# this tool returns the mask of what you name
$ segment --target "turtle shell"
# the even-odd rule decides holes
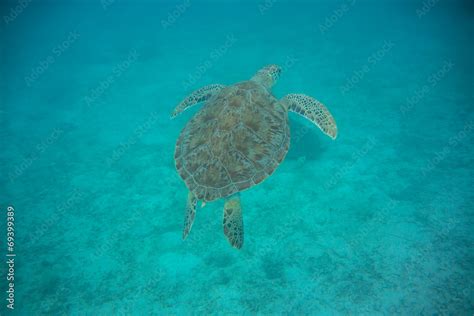
[[[189,121],[180,134],[175,149],[175,161],[178,172],[188,187],[200,200],[209,201],[226,197],[255,185],[261,182],[273,173],[285,156],[289,147],[290,136],[287,111],[269,91],[259,84],[252,81],[246,81],[225,88],[209,100],[201,110]]]

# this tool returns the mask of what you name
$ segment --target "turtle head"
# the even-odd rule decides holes
[[[268,65],[259,70],[251,79],[251,80],[259,83],[266,87],[268,89],[272,87],[275,84],[279,77],[281,72],[281,67],[277,66],[279,65],[271,64],[273,65]]]

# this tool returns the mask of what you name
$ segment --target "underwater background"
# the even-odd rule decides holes
[[[5,214],[9,204],[15,207],[15,315],[164,315],[215,314],[224,315],[472,315],[474,311],[474,136],[474,3],[470,1],[429,0],[421,1],[210,1],[184,0],[175,2],[118,0],[58,1],[1,1],[0,102],[0,207]],[[289,93],[307,93],[325,104],[338,122],[339,136],[334,142],[308,121],[290,112],[291,140],[289,154],[273,175],[265,182],[241,193],[246,241],[241,251],[231,248],[222,232],[222,200],[198,209],[193,228],[186,242],[181,240],[187,191],[174,166],[174,146],[180,131],[201,106],[196,106],[172,121],[168,114],[191,91],[211,83],[229,84],[248,79],[262,66],[275,63],[284,70],[273,92],[278,99]],[[13,313],[6,308],[7,264],[0,264],[1,315]],[[2,214],[1,237],[1,256],[6,252],[6,215]]]

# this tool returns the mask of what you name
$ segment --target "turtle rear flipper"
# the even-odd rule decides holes
[[[224,234],[225,234],[230,244],[235,248],[239,249],[242,247],[244,239],[243,221],[241,209],[240,199],[239,195],[235,195],[228,199],[227,199],[224,206],[223,223]]]
[[[188,195],[187,203],[185,213],[184,228],[182,237],[184,241],[185,240],[189,233],[192,227],[195,217],[196,211],[197,199],[192,192],[189,192]]]

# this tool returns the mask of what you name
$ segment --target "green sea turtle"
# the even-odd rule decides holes
[[[239,250],[242,246],[244,238],[243,223],[239,192],[258,184],[274,172],[286,155],[290,144],[290,134],[288,118],[288,111],[296,112],[312,122],[334,140],[338,134],[335,120],[325,106],[313,98],[303,94],[289,94],[278,101],[272,94],[271,89],[281,73],[281,68],[276,65],[269,65],[258,71],[251,79],[228,86],[217,84],[208,85],[191,93],[172,112],[172,119],[192,106],[205,101],[205,106],[190,120],[181,132],[175,147],[175,156],[176,169],[189,190],[186,207],[183,240],[189,234],[195,217],[197,200],[205,202],[224,198],[223,225],[224,233],[231,245]]]

